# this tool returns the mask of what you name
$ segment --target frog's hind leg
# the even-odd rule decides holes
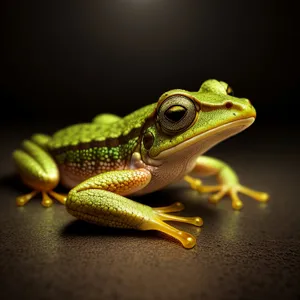
[[[46,150],[42,148],[44,143],[45,145],[47,136],[37,135],[32,138],[33,141],[29,140],[25,140],[22,144],[22,149],[18,149],[13,152],[13,158],[19,173],[24,183],[34,190],[28,194],[17,197],[17,206],[23,206],[31,199],[40,192],[42,193],[42,206],[48,207],[52,205],[52,201],[48,194],[48,193],[55,199],[64,204],[66,197],[52,191],[57,185],[59,181],[59,172],[56,163]]]
[[[92,177],[81,183],[70,191],[66,203],[66,207],[69,213],[78,218],[98,225],[122,228],[129,228],[141,230],[156,230],[164,233],[178,240],[186,248],[191,248],[195,246],[196,242],[196,238],[190,234],[177,229],[169,225],[164,221],[174,221],[191,224],[200,227],[203,223],[201,217],[180,217],[166,212],[176,212],[180,211],[184,208],[182,204],[177,202],[169,206],[155,208],[136,202],[123,196],[133,193],[147,185],[151,178],[151,174],[148,170],[142,169],[135,170],[125,170],[106,172]]]

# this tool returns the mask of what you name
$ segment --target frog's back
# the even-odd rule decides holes
[[[84,144],[92,142],[104,142],[107,140],[119,139],[116,142],[122,143],[122,139],[126,142],[124,138],[135,135],[143,125],[146,119],[153,111],[155,107],[155,104],[150,104],[112,123],[104,124],[106,123],[91,123],[75,124],[60,130],[54,134],[52,138],[49,142],[49,148],[52,150],[57,150],[65,147],[69,147],[76,146],[80,144]]]
[[[94,175],[112,170],[118,170],[126,168],[130,162],[131,156],[138,145],[141,130],[146,120],[153,112],[156,104],[151,104],[140,109],[123,118],[121,118],[112,123],[107,124],[95,122],[72,125],[56,132],[48,143],[48,149],[56,161],[60,169],[61,179],[63,184],[70,188],[84,180]]]

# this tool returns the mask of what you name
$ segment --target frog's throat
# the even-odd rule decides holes
[[[192,152],[197,151],[198,155],[202,154],[218,143],[244,130],[248,127],[254,122],[255,118],[250,116],[249,118],[236,120],[222,125],[216,128],[207,131],[203,133],[189,139],[173,147],[163,151],[158,154],[157,156],[150,159],[154,164],[159,164],[161,161],[171,157],[175,154],[190,148],[194,148]]]

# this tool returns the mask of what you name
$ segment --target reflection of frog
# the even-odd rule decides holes
[[[184,179],[195,189],[201,192],[215,192],[209,200],[216,203],[225,195],[230,195],[234,209],[240,209],[243,204],[236,193],[241,192],[263,203],[269,198],[267,194],[255,191],[240,185],[236,173],[226,164],[216,159],[201,155],[218,143],[250,126],[256,118],[256,112],[249,100],[233,97],[231,88],[225,83],[214,80],[206,80],[198,91],[172,90],[163,94],[157,103],[150,104],[122,118],[114,115],[103,114],[96,117],[92,123],[74,125],[58,131],[52,137],[39,134],[23,142],[23,150],[16,150],[13,156],[23,181],[35,190],[29,194],[18,197],[17,204],[22,206],[37,193],[42,192],[44,206],[49,206],[53,203],[48,194],[66,205],[68,212],[80,219],[106,226],[129,228],[144,230],[159,230],[179,240],[187,249],[195,246],[195,238],[190,234],[180,231],[164,222],[171,220],[202,226],[201,217],[180,217],[168,213],[183,210],[183,206],[180,202],[167,207],[154,208],[132,201],[125,197],[131,194],[142,194],[152,192],[180,179]],[[216,175],[220,184],[213,186],[202,185],[200,180],[191,177],[190,172],[201,176]],[[71,190],[67,197],[53,191],[59,181]]]

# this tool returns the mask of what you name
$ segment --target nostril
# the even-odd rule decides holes
[[[229,101],[225,103],[225,107],[228,109],[230,109],[233,105],[234,104],[230,101]]]

